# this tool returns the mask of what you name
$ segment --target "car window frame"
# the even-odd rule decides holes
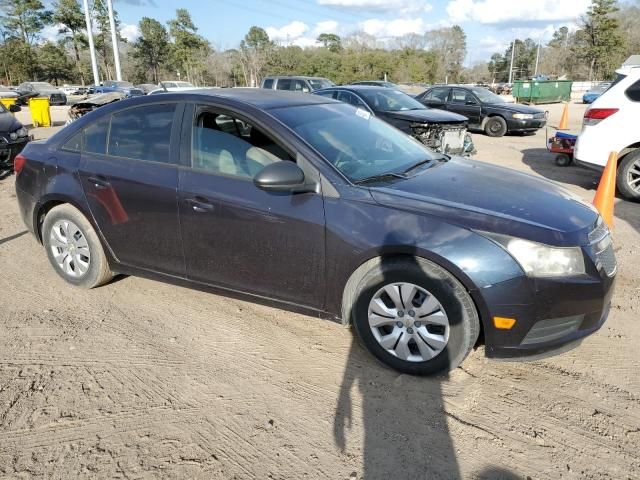
[[[344,92],[348,93],[352,95],[362,103],[362,105],[354,105],[348,102],[341,102],[346,103],[355,107],[356,108],[363,108],[367,110],[370,114],[375,115],[375,112],[363,98],[355,92],[345,89],[336,89],[336,94],[334,100],[341,101],[337,99],[339,92]]]
[[[226,115],[259,128],[263,134],[268,136],[291,157],[296,164],[298,164],[300,152],[273,130],[264,123],[238,110],[231,106],[213,102],[193,100],[185,103],[181,124],[180,143],[179,147],[180,155],[180,168],[201,174],[205,174],[213,176],[245,181],[253,183],[253,178],[244,176],[230,174],[193,167],[192,158],[192,143],[193,129],[196,117],[203,109],[213,110],[217,115]],[[281,124],[278,119],[273,120]],[[291,132],[294,136],[296,132]]]

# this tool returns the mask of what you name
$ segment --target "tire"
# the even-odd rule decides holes
[[[572,162],[572,158],[569,155],[565,154],[558,154],[555,158],[555,162],[557,166],[564,167],[570,166]]]
[[[490,137],[500,137],[504,136],[507,132],[507,125],[505,119],[499,116],[495,116],[489,118],[486,123],[484,129],[485,133]]]
[[[69,204],[65,204],[54,207],[47,213],[42,228],[42,239],[50,262],[55,270],[64,280],[73,285],[88,289],[102,285],[111,280],[114,276],[109,267],[108,262],[101,243],[93,227],[81,212]],[[66,239],[73,237],[71,243]],[[73,247],[69,253],[69,246]]]
[[[367,262],[355,272],[346,287],[343,302],[343,318],[350,319],[360,342],[382,363],[400,372],[415,375],[427,375],[454,369],[465,359],[476,343],[480,329],[479,317],[473,301],[461,283],[443,268],[427,260],[413,257],[398,257],[390,259],[375,259]],[[398,289],[405,311],[397,311],[381,320],[388,324],[378,327],[370,325],[370,314],[375,321],[380,320],[371,309],[373,302],[389,301],[390,297],[385,295],[389,288],[395,289],[401,283],[403,288]],[[434,298],[438,305],[430,315],[427,311],[434,308]],[[388,348],[397,336],[396,347]],[[416,289],[415,297],[409,293]],[[428,355],[423,355],[423,351],[427,351]],[[447,326],[442,325],[446,319]]]
[[[617,180],[616,181],[618,189],[624,198],[636,202],[640,201],[640,173],[640,150],[636,150],[626,155],[625,155],[618,166]]]

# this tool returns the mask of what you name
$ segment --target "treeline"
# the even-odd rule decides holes
[[[467,40],[463,28],[456,26],[429,31],[423,35],[409,34],[384,43],[361,31],[344,38],[331,33],[319,34],[315,47],[282,46],[271,40],[264,29],[253,26],[236,48],[220,51],[200,34],[187,9],[177,9],[175,17],[164,24],[152,18],[143,17],[138,24],[139,36],[131,43],[122,37],[117,11],[115,17],[124,78],[135,83],[156,83],[160,80],[180,78],[198,85],[225,86],[257,85],[263,76],[269,74],[291,74],[325,76],[341,84],[364,79],[382,79],[386,75],[391,81],[437,83],[507,81],[512,48],[470,68],[463,67],[467,51]],[[44,80],[56,83],[92,84],[93,80],[89,58],[85,19],[79,0],[55,0],[47,9],[41,0],[0,0],[0,83],[14,85],[27,80]],[[538,72],[557,76],[566,75],[572,79],[608,78],[627,53],[640,53],[640,8],[626,3],[619,8],[615,0],[593,0],[593,5],[576,32],[562,27],[541,50]],[[113,79],[115,75],[107,9],[105,0],[89,1],[101,81]],[[528,78],[534,74],[537,43],[531,39],[515,40],[514,78]],[[42,38],[43,29],[52,26],[58,29],[55,41]]]

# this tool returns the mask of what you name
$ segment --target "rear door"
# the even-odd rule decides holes
[[[264,128],[229,110],[205,105],[196,105],[186,112],[181,151],[188,152],[187,165],[181,172],[179,187],[180,217],[188,277],[193,280],[318,308],[322,305],[324,297],[325,232],[324,203],[321,193],[296,194],[267,192],[256,187],[253,182],[254,175],[268,164],[283,161],[295,161],[296,153],[288,146],[277,140]]]
[[[447,102],[449,94],[451,87],[434,87],[426,92],[421,96],[417,98],[420,102],[429,107],[434,108],[442,109],[446,109]]]
[[[185,272],[179,226],[177,198],[178,170],[178,146],[180,122],[183,106],[176,103],[158,103],[127,108],[102,117],[91,124],[84,131],[82,153],[79,172],[90,208],[96,222],[109,247],[117,259],[126,265],[183,276]]]

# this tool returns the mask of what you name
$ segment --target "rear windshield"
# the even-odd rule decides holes
[[[334,83],[326,79],[311,79],[310,78],[309,83],[314,90],[325,88],[327,88],[335,85]]]

